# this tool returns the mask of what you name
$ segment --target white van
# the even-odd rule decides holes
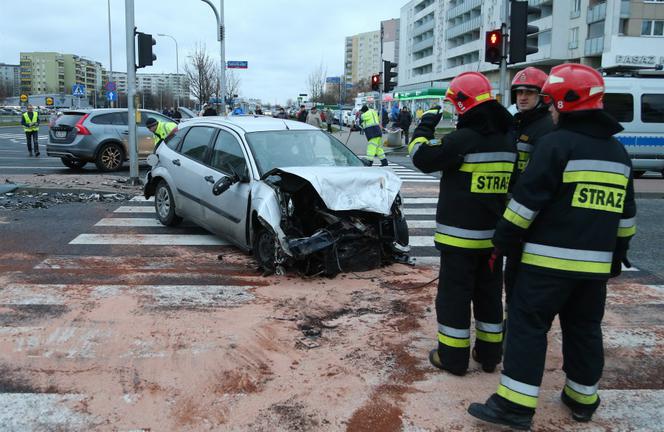
[[[661,172],[664,177],[664,78],[644,77],[604,77],[605,85],[604,108],[620,122],[625,129],[615,137],[625,146],[632,160],[634,175],[637,179],[646,171],[654,171]]]

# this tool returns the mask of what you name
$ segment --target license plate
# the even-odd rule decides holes
[[[65,131],[55,131],[55,137],[58,138],[65,138],[67,134],[67,132]]]

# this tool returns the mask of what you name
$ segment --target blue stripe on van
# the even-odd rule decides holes
[[[620,135],[615,136],[623,145],[628,146],[664,146],[664,136],[642,136]]]

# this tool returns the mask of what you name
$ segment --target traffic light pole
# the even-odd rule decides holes
[[[128,114],[128,142],[130,166],[130,173],[129,184],[134,185],[140,184],[138,173],[137,140],[135,99],[136,91],[135,45],[134,8],[134,0],[125,0],[126,26],[126,43],[127,77],[127,92]]]
[[[510,98],[507,89],[507,83],[508,79],[507,72],[507,66],[508,34],[507,24],[509,17],[510,0],[503,0],[503,9],[501,17],[502,19],[501,29],[502,37],[502,56],[500,66],[500,72],[499,93],[501,98],[501,102],[504,107],[508,107],[510,104]]]

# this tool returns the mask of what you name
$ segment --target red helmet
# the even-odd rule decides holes
[[[585,65],[568,63],[557,66],[552,69],[547,80],[542,89],[545,103],[553,103],[557,111],[562,112],[566,112],[603,109],[603,104],[602,100],[605,90],[604,81],[600,73],[590,67]]]
[[[547,78],[546,73],[534,67],[527,67],[516,74],[511,84],[511,90],[513,91],[521,89],[534,89],[540,92],[545,83]]]
[[[457,112],[461,115],[480,104],[494,99],[491,94],[492,87],[488,79],[482,74],[478,72],[464,72],[455,77],[450,84],[445,96],[445,99],[453,103]]]

